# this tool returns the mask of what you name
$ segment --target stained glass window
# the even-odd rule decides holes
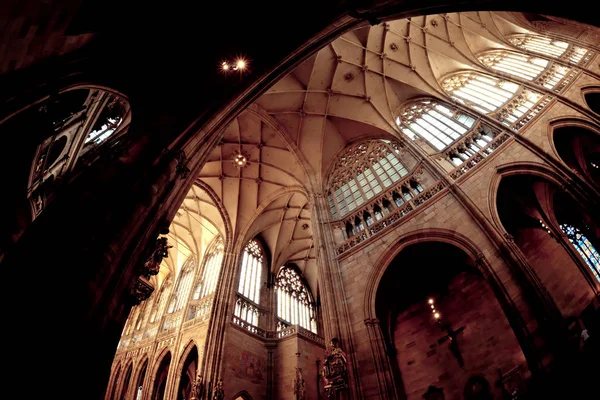
[[[600,255],[593,245],[579,229],[571,225],[565,224],[561,224],[560,227],[566,235],[577,251],[585,261],[587,263],[596,279],[600,282]]]
[[[240,276],[238,287],[238,293],[239,297],[234,311],[234,315],[254,326],[258,326],[258,308],[256,307],[260,302],[260,291],[261,287],[262,271],[264,267],[265,259],[261,248],[259,244],[256,240],[251,240],[246,246],[242,256]]]
[[[507,126],[512,126],[522,117],[527,116],[542,97],[540,93],[531,90],[514,83],[495,77],[482,74],[478,72],[461,72],[445,79],[442,83],[444,90],[455,100],[483,114],[489,114]]]
[[[389,187],[409,173],[399,160],[400,147],[398,143],[385,140],[369,140],[352,145],[346,149],[336,162],[330,180],[330,190],[328,196],[330,210],[334,219],[343,217]]]
[[[277,317],[281,320],[278,324],[278,330],[290,325],[298,325],[317,334],[317,328],[314,305],[311,299],[310,294],[298,273],[293,269],[289,267],[283,267],[278,274],[276,282],[277,300]]]

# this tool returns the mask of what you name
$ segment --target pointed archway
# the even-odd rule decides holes
[[[421,399],[430,386],[441,388],[446,398],[460,397],[470,376],[478,374],[492,381],[498,378],[498,371],[505,373],[517,368],[523,379],[529,375],[526,359],[515,334],[492,285],[487,280],[474,259],[463,250],[454,245],[438,241],[429,241],[425,238],[402,249],[390,263],[380,281],[376,296],[376,315],[380,322],[398,391],[404,391],[404,398],[411,400]],[[498,386],[496,395],[500,398],[502,389]],[[495,348],[503,348],[502,352],[496,352]],[[525,384],[519,390],[525,391]]]

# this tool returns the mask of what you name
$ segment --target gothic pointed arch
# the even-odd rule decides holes
[[[153,374],[153,382],[151,390],[149,394],[149,398],[153,400],[161,400],[164,398],[169,369],[172,357],[170,350],[166,349],[161,352],[161,353],[156,359]]]
[[[523,173],[503,176],[499,183],[496,198],[498,215],[502,228],[521,251],[542,283],[555,301],[558,309],[564,317],[577,316],[585,312],[600,289],[600,257],[598,253],[600,234],[597,220],[573,195],[551,180],[539,175]]]
[[[480,53],[476,56],[482,64],[495,71],[528,81],[535,83],[555,92],[559,93],[577,76],[578,71],[552,61],[542,58],[528,55],[509,50],[494,49]]]
[[[61,186],[70,181],[81,170],[109,152],[121,141],[129,129],[132,115],[129,100],[125,95],[110,88],[90,85],[74,85],[58,90],[55,94],[40,100],[20,110],[0,123],[0,134],[7,139],[12,152],[12,160],[19,160],[11,166],[12,171],[10,180],[4,182],[5,188],[11,192],[11,196],[26,198],[30,204],[30,216],[33,221],[55,197]]]
[[[582,94],[585,102],[589,109],[598,115],[600,115],[600,87],[596,86],[587,87],[582,90]]]
[[[119,390],[120,392],[118,398],[120,400],[126,400],[129,392],[132,374],[133,372],[133,362],[131,361],[125,370],[125,374]]]
[[[177,400],[183,400],[193,398],[192,395],[194,388],[194,382],[196,381],[199,367],[198,365],[199,357],[197,346],[191,339],[184,351],[183,351],[178,364],[177,373],[178,375],[175,381],[175,386],[178,387],[177,394]]]
[[[524,370],[537,364],[537,359],[529,350],[530,343],[522,332],[521,322],[515,316],[515,307],[509,296],[503,293],[503,285],[486,258],[469,239],[453,231],[434,229],[428,229],[409,233],[402,236],[396,245],[380,258],[369,281],[365,298],[367,328],[376,334],[380,328],[386,352],[390,357],[390,364],[396,387],[408,397],[427,392],[428,382],[418,382],[417,376],[425,371],[433,376],[444,371],[450,371],[461,380],[467,380],[468,370],[476,364],[490,373],[497,371],[489,362],[478,364],[484,354],[479,352],[486,341],[496,337],[496,332],[503,332],[502,347],[507,350],[502,356],[494,355],[496,361],[504,357],[500,363],[519,363]],[[471,303],[471,296],[478,298],[478,305],[469,311],[479,315],[484,312],[493,320],[494,327],[486,331],[481,331],[465,340],[467,332],[478,329],[466,311],[465,304]],[[436,364],[427,362],[427,357],[418,357],[424,353],[437,356]],[[416,263],[416,259],[422,259],[422,254],[428,254],[429,261]],[[445,385],[445,392],[455,391],[460,396],[458,389]]]
[[[260,323],[259,316],[264,313],[261,303],[264,302],[262,289],[267,273],[268,255],[260,238],[257,236],[247,242],[242,251],[240,261],[237,288],[236,292],[237,296],[234,311],[234,322],[255,334]]]
[[[554,39],[547,36],[536,34],[516,34],[508,37],[508,41],[516,47],[537,54],[562,60],[571,63],[575,65],[584,66],[591,60],[596,53],[586,48],[575,45],[562,40]]]
[[[333,165],[327,181],[328,200],[332,217],[336,219],[342,218],[388,189],[395,183],[409,175],[409,167],[404,165],[400,156],[403,145],[396,140],[375,139],[356,142],[345,148],[339,155]]]
[[[279,331],[284,329],[291,325],[298,325],[305,329],[317,334],[317,323],[316,306],[311,293],[310,289],[298,270],[294,265],[285,265],[279,271],[275,280],[277,311],[277,330]]]
[[[144,354],[139,363],[135,373],[133,390],[132,391],[133,395],[132,400],[141,400],[147,375],[149,360],[147,354]]]
[[[121,375],[122,364],[119,362],[114,370],[114,372],[112,376],[112,381],[111,385],[110,385],[106,396],[107,400],[115,400],[117,395],[116,393]]]
[[[517,83],[492,75],[476,71],[459,71],[444,77],[441,81],[441,85],[445,92],[454,100],[484,115],[488,115],[515,131],[519,130],[528,123],[550,102],[551,98]]]
[[[584,179],[600,191],[600,128],[588,121],[576,119],[553,120],[550,127],[551,142],[557,155],[566,165],[577,173]]]

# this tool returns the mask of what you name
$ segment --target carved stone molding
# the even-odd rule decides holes
[[[143,301],[149,298],[152,293],[155,289],[153,285],[149,281],[149,280],[142,276],[137,278],[137,279],[132,289],[131,294],[134,305],[138,305]]]

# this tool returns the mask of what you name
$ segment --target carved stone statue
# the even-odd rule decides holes
[[[193,381],[190,396],[190,400],[202,400],[203,398],[204,385],[202,376],[198,375]]]
[[[297,367],[296,368],[296,376],[294,382],[294,393],[296,396],[296,400],[305,400],[305,381],[304,381],[301,368]]]
[[[168,239],[165,237],[160,237],[156,239],[155,247],[150,257],[144,265],[144,274],[148,276],[155,275],[159,272],[161,263],[164,258],[168,258],[168,249],[174,246],[168,245]]]
[[[222,379],[219,379],[218,383],[216,384],[213,396],[213,400],[223,400],[225,396],[223,387],[223,383]]]
[[[335,398],[337,392],[348,389],[347,380],[347,360],[345,352],[339,347],[339,340],[336,338],[332,338],[323,363],[322,371],[322,375],[325,381],[325,385],[324,388],[329,398]]]

